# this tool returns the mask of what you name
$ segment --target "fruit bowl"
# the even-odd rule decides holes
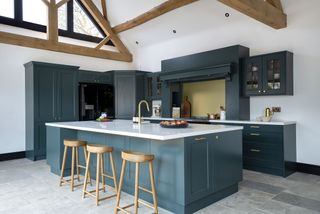
[[[185,121],[162,121],[161,123],[160,121],[160,126],[163,128],[187,128],[189,124]]]
[[[106,118],[99,118],[95,120],[98,122],[107,122],[112,121],[112,119]]]

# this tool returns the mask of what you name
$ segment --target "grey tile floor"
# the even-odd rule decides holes
[[[104,201],[97,207],[94,202],[93,198],[81,199],[81,187],[72,192],[68,186],[58,187],[58,176],[49,172],[49,168],[45,161],[41,161],[33,162],[26,159],[20,159],[18,160],[0,162],[0,213],[16,214],[17,213],[33,213],[37,214],[44,213],[113,213],[115,204],[115,199]],[[245,170],[244,173],[244,180],[240,184],[240,191],[196,213],[201,214],[214,213],[219,214],[289,214],[307,214],[320,213],[320,176],[316,176],[302,173],[295,173],[287,178],[283,178]],[[123,193],[123,204],[132,202],[133,197]],[[138,213],[151,213],[150,209],[142,207]],[[171,213],[160,208],[160,213]]]

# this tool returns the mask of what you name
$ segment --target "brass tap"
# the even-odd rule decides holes
[[[138,124],[141,124],[142,120],[143,121],[141,117],[141,104],[144,103],[145,103],[147,108],[148,112],[150,111],[148,102],[145,100],[141,100],[138,105]]]

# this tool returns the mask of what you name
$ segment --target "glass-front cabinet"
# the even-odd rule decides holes
[[[158,72],[154,72],[156,73],[148,73],[145,78],[146,95],[146,99],[151,100],[157,99],[161,99],[161,95],[162,81],[160,80],[160,76]]]
[[[293,95],[293,54],[287,51],[257,56],[251,57],[246,60],[245,77],[244,76],[245,81],[244,85],[245,91],[245,96],[270,95]]]

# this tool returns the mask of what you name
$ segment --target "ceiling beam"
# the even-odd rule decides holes
[[[106,0],[101,0],[101,4],[103,15],[106,19],[108,19],[107,16],[107,11]]]
[[[137,26],[145,23],[153,19],[173,10],[178,8],[189,4],[199,0],[169,0],[167,1],[140,15],[135,18],[118,25],[113,28],[113,29],[115,33],[119,33],[133,28]]]
[[[118,35],[115,34],[110,25],[108,21],[101,13],[94,3],[93,4],[92,0],[81,0],[81,1],[86,8],[90,13],[95,20],[99,25],[107,36],[108,36],[115,46],[120,52],[121,53],[132,56],[128,49],[125,46],[119,38]]]
[[[49,40],[20,35],[4,32],[0,32],[0,43],[10,44],[15,45],[26,47],[41,49],[46,50],[66,53],[86,56],[105,59],[115,60],[128,62],[132,62],[132,57],[131,55],[105,50],[101,50],[93,48],[63,43],[59,42],[54,44],[49,41]]]
[[[273,28],[278,29],[279,29],[287,27],[287,15],[285,14],[279,9],[272,5],[267,1],[263,0],[217,0],[224,4],[229,6],[240,12],[245,14],[252,18],[253,18]]]
[[[283,9],[282,5],[281,0],[266,0],[267,2],[280,10],[283,11]]]

